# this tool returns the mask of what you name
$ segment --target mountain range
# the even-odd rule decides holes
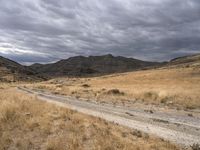
[[[115,57],[113,55],[109,54],[108,55],[98,56],[91,56],[87,57],[81,56],[72,57],[68,59],[58,61],[58,62],[51,64],[41,65],[43,64],[34,64],[28,67],[39,74],[40,74],[48,76],[81,76],[94,75],[101,74],[99,75],[106,74],[115,73],[131,71],[159,65],[162,63],[154,62],[149,62],[136,59],[132,58],[128,58],[119,56]]]
[[[120,56],[116,57],[110,54],[107,55],[83,57],[85,56],[77,56],[66,59],[61,60],[55,63],[47,64],[39,64],[37,63],[30,66],[24,66],[18,63],[8,59],[0,56],[0,81],[7,81],[11,82],[20,81],[39,81],[44,80],[55,77],[72,76],[93,76],[109,74],[114,73],[119,73],[131,71],[147,69],[161,67],[178,66],[182,66],[182,67],[190,65],[200,66],[200,54],[176,58],[168,62],[152,62],[144,61],[132,58],[128,58]]]

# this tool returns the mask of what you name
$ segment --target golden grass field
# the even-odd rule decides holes
[[[86,78],[63,78],[53,79],[47,82],[40,83],[28,86],[34,88],[47,89],[57,94],[61,94],[74,96],[78,98],[80,97],[103,102],[108,102],[126,104],[126,103],[133,104],[139,102],[139,103],[150,104],[162,105],[164,106],[175,107],[179,109],[189,109],[200,108],[200,67],[175,67],[171,68],[166,68],[148,70],[132,72],[120,74],[109,75],[100,77]]]
[[[133,150],[177,150],[179,148],[167,142],[137,131],[118,126],[100,119],[81,114],[75,111],[60,107],[44,102],[38,100],[37,97],[25,95],[16,91],[16,89],[7,84],[0,84],[0,150],[10,149],[29,150],[33,149],[56,150],[95,150],[108,150],[117,149],[124,150],[128,149]]]

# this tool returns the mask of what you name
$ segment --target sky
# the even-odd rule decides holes
[[[0,0],[0,55],[14,60],[23,64],[31,64],[36,62],[43,63],[48,63],[74,56],[81,55],[87,56],[92,55],[102,55],[110,53],[116,56],[121,56],[132,57],[144,60],[155,61],[163,61],[180,56],[194,54],[200,52],[200,0]]]

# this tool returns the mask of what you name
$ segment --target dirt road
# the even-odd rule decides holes
[[[19,87],[18,86],[18,90],[22,92],[26,92],[27,94],[36,95],[38,99],[43,100],[49,102],[81,112],[92,116],[99,117],[112,122],[147,133],[153,135],[157,136],[164,139],[183,146],[184,147],[188,147],[194,144],[200,144],[200,113],[196,112],[194,115],[187,112],[180,112],[176,110],[164,111],[159,110],[159,111],[144,110],[144,109],[129,108],[121,106],[116,106],[109,104],[101,104],[93,102],[84,101],[74,98],[65,96],[57,95],[52,94],[47,92],[37,91],[25,88]]]

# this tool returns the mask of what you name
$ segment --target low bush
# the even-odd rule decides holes
[[[107,90],[107,94],[112,95],[125,95],[125,93],[120,91],[121,90],[116,89],[112,89],[108,91]]]
[[[82,87],[87,88],[91,86],[87,84],[83,84]]]

